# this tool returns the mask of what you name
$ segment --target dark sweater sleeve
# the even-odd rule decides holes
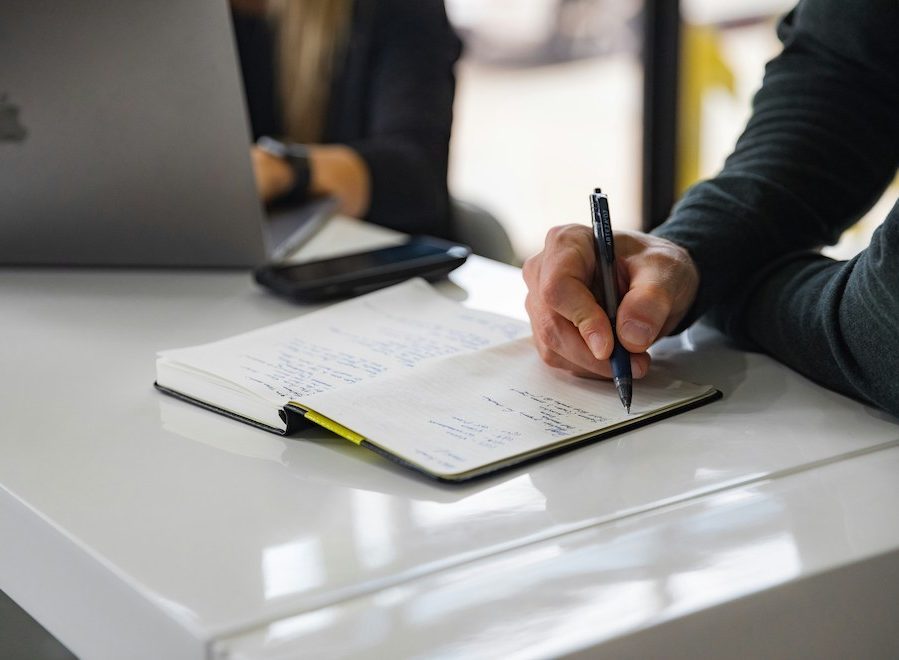
[[[369,122],[365,138],[348,142],[368,164],[372,179],[372,198],[367,220],[408,233],[424,233],[446,237],[450,235],[449,199],[447,188],[447,165],[455,82],[453,67],[461,52],[461,43],[448,22],[442,0],[379,0],[371,66]]]
[[[801,373],[827,387],[874,404],[899,417],[899,206],[898,202],[874,235],[868,248],[848,262],[835,261],[814,253],[789,255],[767,269],[740,310],[719,319],[731,334],[745,339]]]
[[[884,384],[899,372],[899,362],[884,353],[898,354],[899,323],[899,230],[895,210],[864,254],[849,263],[832,262],[810,251],[833,242],[871,206],[895,174],[899,159],[899,4],[892,0],[803,0],[778,28],[784,51],[768,65],[762,88],[755,97],[752,118],[719,176],[691,188],[656,234],[687,247],[700,269],[701,285],[687,323],[709,310],[714,321],[731,335],[748,340],[817,381],[899,413],[899,386]],[[862,341],[865,329],[874,333]]]

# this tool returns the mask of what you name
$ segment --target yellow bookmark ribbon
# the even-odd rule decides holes
[[[352,442],[357,445],[361,444],[365,437],[330,419],[314,411],[306,409],[304,416],[314,423]]]

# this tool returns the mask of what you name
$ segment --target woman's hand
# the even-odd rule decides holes
[[[368,211],[371,200],[371,177],[368,167],[362,157],[353,149],[344,145],[335,144],[331,145],[310,145],[309,150],[310,168],[311,172],[310,193],[314,196],[330,196],[336,199],[338,204],[338,212],[356,218],[363,218]]]
[[[294,185],[295,175],[290,165],[282,159],[254,145],[251,149],[251,157],[257,191],[263,202],[267,204],[289,191]]]
[[[609,320],[589,288],[596,268],[591,228],[580,225],[567,225],[550,229],[542,252],[526,261],[523,272],[528,289],[526,307],[531,321],[536,347],[543,360],[551,366],[564,369],[581,376],[610,378],[609,358],[614,344]],[[646,351],[658,338],[667,334],[683,319],[695,299],[699,281],[699,273],[688,252],[670,241],[638,232],[620,231],[615,233],[616,262],[619,280],[619,291],[625,292],[618,309],[616,330],[620,341],[632,355],[633,377],[640,378],[648,372],[650,359]]]
[[[337,200],[339,213],[358,218],[364,217],[369,208],[371,197],[371,177],[367,166],[361,156],[351,148],[343,145],[310,145],[308,149],[310,176],[309,193],[314,197],[331,196]],[[269,203],[291,190],[295,183],[295,173],[286,161],[254,145],[250,151],[258,194],[265,203]]]

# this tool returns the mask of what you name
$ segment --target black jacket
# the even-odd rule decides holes
[[[345,144],[356,150],[367,163],[372,179],[372,198],[367,220],[408,233],[424,233],[447,237],[451,234],[447,176],[448,153],[455,83],[453,67],[461,52],[461,43],[448,22],[442,0],[355,0],[349,45],[334,77],[323,142]],[[234,27],[254,137],[283,134],[273,65],[273,34],[265,19],[234,13]]]

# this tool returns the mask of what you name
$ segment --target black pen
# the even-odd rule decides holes
[[[617,336],[616,327],[616,319],[619,299],[615,263],[614,244],[607,195],[603,193],[599,187],[590,196],[590,201],[596,263],[593,291],[606,313],[611,324],[614,346],[610,359],[613,380],[621,401],[629,415],[632,401],[632,378],[630,354],[621,344]]]

